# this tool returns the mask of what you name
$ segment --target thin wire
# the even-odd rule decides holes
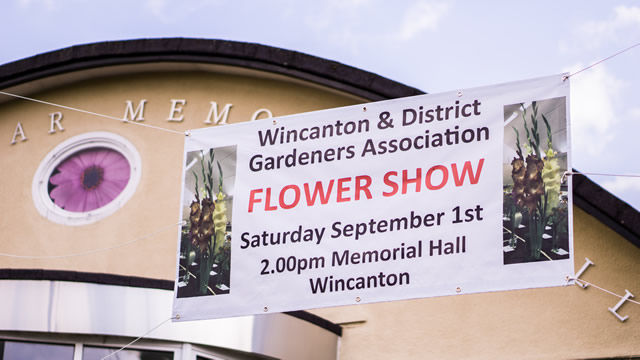
[[[133,122],[128,121],[123,118],[119,118],[112,116],[107,115],[89,111],[67,106],[49,102],[24,96],[19,95],[0,91],[0,94],[35,102],[52,106],[70,110],[92,115],[109,119],[116,120],[120,122],[124,122],[155,129],[178,134],[183,135],[184,137],[185,133],[152,125],[147,124],[133,121]]]
[[[640,42],[635,44],[608,57],[594,63],[572,74],[567,75],[566,78],[568,78],[578,74],[593,67],[625,52],[632,49],[633,48],[640,45]]]
[[[135,242],[145,239],[157,234],[165,231],[178,225],[184,224],[184,221],[167,226],[153,232],[140,237],[133,240],[112,246],[100,249],[94,250],[78,253],[62,255],[40,256],[22,255],[8,254],[4,253],[0,253],[0,256],[8,257],[12,258],[29,259],[53,259],[64,258],[87,255],[101,252],[110,250],[134,243]]]
[[[625,297],[620,295],[619,295],[610,291],[593,284],[584,280],[576,278],[570,278],[567,280],[573,280],[577,283],[580,282],[588,285],[614,296],[618,297],[622,299]],[[640,305],[640,302],[634,300],[628,299],[625,300],[639,305]]]
[[[561,179],[561,183],[565,183],[567,176],[576,175],[589,175],[604,176],[621,177],[625,177],[640,178],[640,175],[632,174],[619,174],[601,173],[579,172],[575,172],[565,171],[562,176]]]
[[[147,335],[166,323],[167,322],[178,317],[170,317],[147,332],[114,352],[100,359],[102,360],[106,359],[116,354],[125,349]]]
[[[566,175],[572,175],[576,174],[583,175],[592,175],[605,176],[624,177],[629,177],[640,178],[640,175],[634,174],[619,174],[601,173],[581,172],[566,172]]]

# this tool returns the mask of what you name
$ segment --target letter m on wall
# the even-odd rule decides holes
[[[126,105],[125,112],[123,117],[123,121],[144,121],[144,106],[147,101],[146,99],[142,99],[138,104],[135,111],[133,107],[133,103],[130,99],[126,101]]]

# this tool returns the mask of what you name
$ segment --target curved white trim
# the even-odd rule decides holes
[[[61,143],[48,153],[37,169],[32,184],[32,194],[35,206],[44,217],[58,224],[77,226],[90,224],[98,221],[112,214],[122,207],[133,195],[139,183],[141,175],[141,157],[133,144],[121,136],[106,132],[91,132],[72,137]],[[49,195],[48,188],[48,182],[52,173],[61,162],[77,152],[96,147],[108,148],[117,151],[126,158],[130,166],[130,177],[129,181],[121,193],[107,205],[91,211],[83,212],[72,212],[63,209],[54,204]]]
[[[183,342],[192,344],[192,350],[201,350],[200,345],[260,354],[283,359],[317,359],[336,360],[338,352],[339,336],[307,321],[280,313],[196,321],[166,322],[172,315],[173,291],[166,290],[77,282],[42,280],[22,280],[0,279],[0,292],[2,299],[0,310],[0,335],[5,332],[41,333],[51,336],[55,334],[128,337],[135,338],[162,323],[163,325],[143,337],[149,340]],[[230,354],[225,359],[235,359]],[[154,346],[158,346],[159,342],[154,342]]]

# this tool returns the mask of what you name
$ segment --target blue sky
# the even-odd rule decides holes
[[[44,52],[79,44],[110,40],[159,37],[194,37],[252,42],[294,50],[337,61],[375,73],[431,93],[500,83],[579,70],[614,53],[640,42],[640,3],[633,1],[473,1],[421,0],[399,1],[355,0],[303,1],[285,0],[261,1],[196,0],[172,1],[167,0],[109,1],[54,0],[4,0],[0,6],[3,15],[0,59],[2,64]],[[640,91],[640,46],[571,78],[571,120],[573,165],[578,171],[623,174],[640,174],[640,164],[635,157],[640,151],[640,102],[638,95]],[[640,210],[640,178],[589,176],[595,181],[636,208]]]

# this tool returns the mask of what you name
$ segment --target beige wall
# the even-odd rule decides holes
[[[3,170],[0,227],[2,234],[0,253],[38,256],[80,253],[115,246],[141,237],[179,221],[182,161],[184,136],[22,100],[14,100],[0,105],[0,133],[3,139],[0,145],[0,166]],[[219,111],[228,103],[232,104],[228,123],[247,121],[257,109],[267,108],[276,116],[310,111],[353,104],[360,101],[352,96],[276,76],[252,72],[245,74],[243,69],[215,68],[221,71],[182,71],[119,75],[81,81],[30,95],[38,99],[120,118],[124,115],[127,100],[131,100],[136,107],[140,100],[147,99],[143,123],[179,131],[207,126],[204,122],[213,101],[217,102]],[[92,131],[108,131],[122,136],[134,144],[142,159],[141,179],[135,194],[119,211],[96,223],[82,226],[60,225],[46,219],[35,208],[31,192],[31,185],[37,168],[45,157],[56,145],[73,136]],[[177,226],[164,232],[122,247],[95,254],[55,259],[21,259],[0,257],[0,268],[31,268],[99,272],[173,280],[175,276]],[[167,122],[171,109],[171,99],[186,99],[183,122]],[[49,133],[51,112],[62,111],[64,132]],[[18,122],[22,124],[27,141],[18,136],[14,145],[10,144]]]

